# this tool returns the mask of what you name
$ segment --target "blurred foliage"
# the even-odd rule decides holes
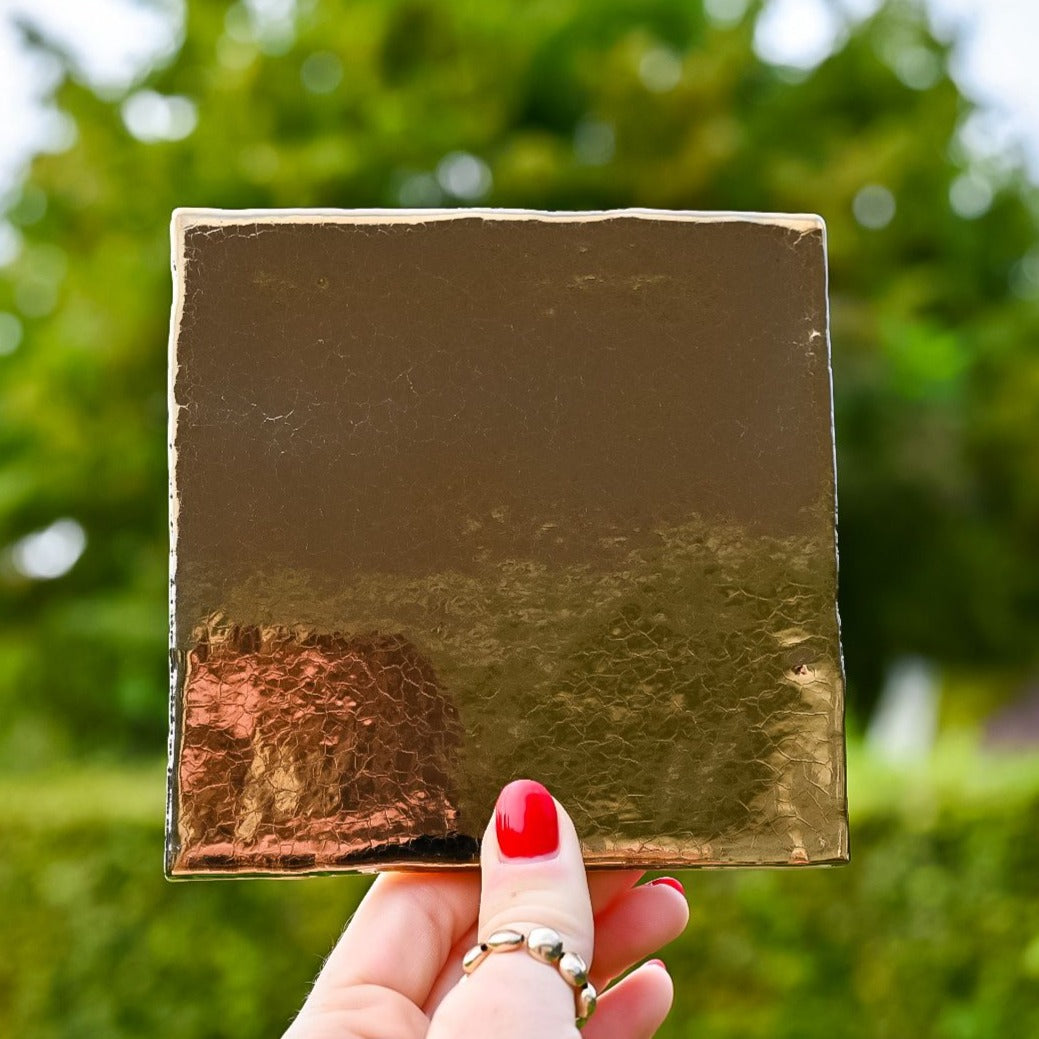
[[[890,0],[808,73],[764,64],[751,47],[760,0],[730,25],[708,19],[693,0],[341,0],[298,0],[294,20],[269,16],[279,5],[192,0],[181,46],[124,93],[95,92],[60,46],[27,26],[27,44],[55,56],[65,71],[56,99],[77,129],[69,149],[39,157],[5,210],[23,240],[20,255],[0,270],[0,761],[0,947],[0,1033],[38,1037],[277,1034],[365,885],[356,879],[167,885],[161,874],[161,771],[95,771],[39,780],[28,772],[62,759],[160,753],[166,730],[166,337],[170,288],[167,225],[173,207],[486,205],[581,209],[632,206],[820,212],[828,222],[839,470],[842,616],[853,716],[868,712],[889,660],[912,651],[972,674],[1025,674],[1039,656],[1039,268],[1036,193],[1012,156],[970,157],[961,136],[975,109],[946,74],[949,45],[934,38],[917,4]],[[679,993],[664,1036],[972,1039],[1039,1034],[1039,884],[1034,864],[1039,803],[1036,777],[956,752],[930,787],[925,774],[876,774],[852,754],[853,866],[835,871],[695,875],[689,883],[695,914],[687,936],[665,953]],[[83,526],[87,549],[63,577],[32,581],[17,569],[19,540],[67,516]]]
[[[70,754],[154,753],[164,741],[166,669],[166,334],[170,288],[167,225],[173,207],[489,205],[576,209],[630,206],[820,212],[828,221],[839,466],[842,616],[853,713],[868,711],[891,658],[912,651],[951,665],[1025,671],[1039,655],[1039,266],[1035,193],[1012,158],[971,159],[958,134],[974,110],[944,70],[948,54],[916,4],[889,0],[816,69],[804,73],[762,63],[751,46],[759,2],[730,25],[717,24],[686,0],[498,0],[448,5],[426,0],[300,1],[294,18],[273,17],[279,5],[191,2],[181,47],[124,97],[95,94],[54,42],[27,30],[29,45],[55,53],[67,71],[55,95],[78,131],[68,150],[38,157],[6,214],[24,238],[21,254],[0,272],[0,309],[24,328],[23,344],[0,359],[0,546],[8,546],[0,563],[0,763],[30,767]],[[53,581],[25,579],[12,564],[11,546],[60,517],[72,517],[87,533],[86,551],[69,573]],[[969,217],[956,214],[949,197],[966,184]]]
[[[977,789],[961,777],[986,770],[986,761],[958,752],[957,797],[948,799],[921,773],[915,795],[896,807],[874,805],[853,817],[853,866],[843,869],[684,874],[693,917],[685,936],[662,953],[676,984],[676,1007],[660,1034],[663,1039],[890,1039],[993,1039],[1039,1035],[1039,878],[1034,867],[1034,836],[1039,823],[1039,769]],[[166,883],[161,874],[161,769],[0,782],[0,822],[6,851],[0,865],[0,947],[18,952],[0,959],[0,1034],[40,1039],[190,1035],[199,1039],[280,1034],[302,1000],[323,958],[367,885],[362,878],[325,878],[296,883],[263,880]]]

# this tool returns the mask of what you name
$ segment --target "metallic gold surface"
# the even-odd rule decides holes
[[[491,954],[492,950],[488,945],[476,945],[469,949],[463,957],[462,964],[462,970],[465,975],[469,975]]]
[[[171,340],[171,756],[167,867],[170,875],[277,874],[353,869],[472,867],[498,789],[523,775],[543,781],[573,814],[589,866],[800,865],[847,860],[842,674],[835,597],[834,483],[823,232],[819,218],[656,213],[548,214],[453,210],[416,213],[179,213],[174,221],[176,284]]]

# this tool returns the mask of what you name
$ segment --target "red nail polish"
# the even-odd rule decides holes
[[[662,969],[667,970],[666,965],[663,960],[657,958],[647,961],[647,965],[651,965],[656,966]]]
[[[684,888],[680,882],[676,879],[671,877],[660,877],[649,882],[649,886],[665,885],[671,887],[684,896],[685,894]]]
[[[558,819],[554,800],[546,788],[539,783],[529,780],[518,780],[509,784],[501,791],[496,804],[495,819],[497,840],[502,856],[509,859],[546,857],[555,854],[559,847]]]

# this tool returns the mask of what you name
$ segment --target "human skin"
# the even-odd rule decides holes
[[[670,1010],[673,994],[671,978],[661,960],[648,961],[608,988],[612,980],[680,934],[688,921],[688,907],[680,884],[669,877],[641,885],[642,870],[586,873],[576,832],[567,811],[539,784],[522,779],[503,788],[482,842],[480,875],[384,873],[375,881],[321,970],[305,1003],[283,1039],[515,1039],[576,1039],[649,1039]],[[575,992],[556,970],[521,951],[491,954],[464,982],[461,962],[465,951],[497,930],[512,929],[527,933],[535,926],[549,927],[561,934],[565,950],[579,953],[590,966],[591,982],[601,994],[596,1011],[579,1034],[575,1022]]]

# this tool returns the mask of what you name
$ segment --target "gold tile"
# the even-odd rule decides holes
[[[570,214],[491,210],[349,212],[180,210],[174,217],[175,290],[171,353],[171,778],[166,870],[175,876],[470,866],[499,787],[517,776],[542,780],[574,815],[589,866],[819,865],[847,860],[842,671],[835,600],[834,472],[824,229],[818,217],[628,211]]]

